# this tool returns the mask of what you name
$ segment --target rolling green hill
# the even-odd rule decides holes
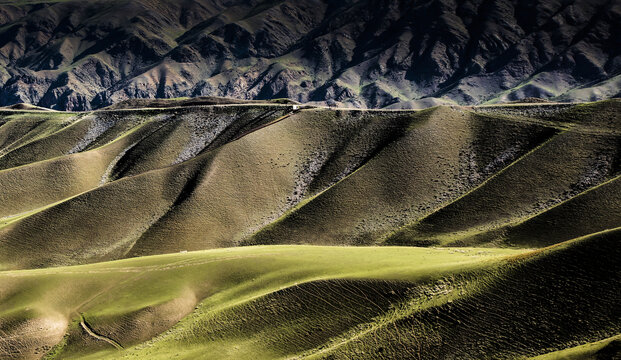
[[[180,98],[145,108],[145,102],[128,102],[109,109],[78,114],[10,107],[0,110],[0,359],[130,358],[153,359],[184,358],[451,359],[594,358],[619,352],[616,338],[621,332],[621,181],[621,100],[580,104],[519,104],[472,107],[444,106],[418,111],[347,110],[304,107],[285,101],[243,104],[218,99],[215,106]]]
[[[620,290],[619,233],[616,229],[539,251],[473,248],[442,248],[263,246],[152,256],[80,266],[2,272],[0,279],[3,291],[0,301],[3,335],[0,351],[22,358],[36,358],[47,352],[49,358],[199,358],[438,358],[491,359],[533,356],[612,336],[620,332],[617,296]]]

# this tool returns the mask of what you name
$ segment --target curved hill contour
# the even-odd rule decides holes
[[[505,244],[523,247],[541,247],[616,227],[620,222],[618,180],[621,163],[618,100],[559,108],[555,105],[507,105],[500,114],[496,108],[439,107],[421,111],[353,111],[317,109],[294,110],[291,105],[243,105],[100,111],[85,114],[4,112],[0,132],[6,138],[0,159],[0,218],[0,264],[5,268],[71,265],[136,256],[255,244],[446,245]],[[536,110],[538,115],[506,115],[521,109]]]
[[[109,109],[86,112],[62,112],[20,107],[0,110],[0,359],[499,359],[618,359],[621,328],[621,100],[576,104],[536,103],[467,107],[439,106],[424,110],[355,110],[316,108],[282,101],[204,105],[213,99],[174,100],[153,109],[133,100]]]

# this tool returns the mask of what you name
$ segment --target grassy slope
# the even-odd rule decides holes
[[[109,163],[125,148],[148,133],[154,124],[149,124],[138,127],[115,139],[112,143],[93,150],[55,158],[4,170],[0,170],[0,185],[3,189],[1,199],[0,216],[9,216],[36,209],[76,195],[96,187],[101,183]]]
[[[313,112],[303,112],[278,123],[262,129],[218,149],[213,162],[203,172],[203,176],[197,180],[188,197],[144,234],[137,244],[133,255],[160,252],[162,248],[173,250],[192,249],[211,247],[232,246],[277,217],[299,201],[303,194],[311,191],[313,175],[323,172],[327,164],[340,161],[334,155],[342,153],[342,148],[352,145],[352,152],[359,156],[371,152],[381,145],[361,135],[359,143],[345,145],[346,133],[355,137],[369,127],[385,132],[397,131],[409,123],[411,117],[399,115],[387,116],[378,119],[368,115],[346,114],[339,116],[331,112]],[[353,171],[359,159],[345,159],[353,165],[347,171]],[[169,240],[173,236],[180,240],[172,245]],[[384,140],[381,136],[375,139]]]
[[[516,106],[482,114],[458,108],[437,108],[420,112],[375,112],[307,110],[288,116],[289,107],[260,106],[108,111],[50,123],[14,113],[0,116],[5,164],[18,166],[0,171],[0,265],[0,356],[38,358],[45,353],[58,358],[284,358],[288,357],[343,358],[493,359],[537,356],[601,340],[621,333],[619,235],[620,224],[618,101],[576,106],[558,114]],[[367,244],[382,241],[397,228],[401,243],[428,245],[435,241],[455,245],[479,243],[538,248],[585,235],[579,239],[527,253],[505,248],[434,248],[270,246],[235,248],[184,253],[178,251],[258,243]],[[78,266],[21,270],[14,269],[89,263],[164,252],[171,254]],[[109,128],[92,127],[92,123],[111,124]]]
[[[198,311],[177,327],[177,333],[185,339],[176,343],[179,347],[187,347],[188,354],[210,348],[213,354],[220,352],[207,340],[213,336],[206,333],[204,338],[192,339],[192,327],[199,326],[201,321],[195,317],[236,316],[240,322],[239,310],[271,293],[307,282],[332,279],[357,279],[363,283],[372,279],[390,281],[385,286],[401,289],[456,273],[495,266],[495,261],[506,255],[520,253],[514,250],[490,250],[466,249],[459,251],[447,249],[355,248],[292,246],[267,247],[248,247],[146,257],[81,266],[19,271],[0,272],[0,330],[12,336],[0,341],[0,350],[7,351],[10,345],[18,347],[34,343],[39,347],[58,343],[66,330],[70,334],[62,349],[64,356],[80,356],[92,351],[113,349],[109,344],[92,339],[78,328],[76,323],[82,314],[94,331],[108,336],[127,346],[144,341],[166,329],[187,314],[193,311],[196,304],[203,299]],[[365,318],[351,320],[341,326],[343,331],[388,309],[389,301],[381,309],[365,310]],[[219,324],[226,327],[221,336],[233,336],[218,342],[220,349],[235,338],[237,329],[232,323],[226,324],[216,319]],[[33,326],[44,326],[36,333],[26,332]],[[376,287],[371,284],[367,290],[372,296]],[[158,343],[165,347],[171,336]],[[342,311],[350,311],[356,307],[343,306]],[[250,308],[249,317],[257,309]],[[256,331],[255,327],[248,327],[248,331]],[[240,353],[253,349],[245,347]],[[168,351],[179,351],[177,347]],[[245,342],[238,339],[240,346]],[[262,356],[269,357],[269,351]]]
[[[340,151],[348,133],[362,131],[370,127],[398,128],[408,124],[409,115],[389,114],[382,118],[356,113],[337,114],[320,111],[308,113],[304,112],[228,143],[217,138],[212,141],[226,144],[207,151],[186,162],[114,181],[15,222],[1,229],[0,239],[6,248],[2,256],[5,267],[24,267],[81,263],[139,254],[201,249],[234,244],[235,240],[280,214],[300,199],[313,177],[305,177],[305,172],[313,171],[314,163],[318,151],[325,153],[327,158]],[[121,174],[127,164],[144,165],[147,161],[136,161],[136,156],[149,156],[162,158],[157,151],[135,154],[131,148],[118,162]],[[378,145],[362,136],[361,143],[350,151],[358,154],[372,152]],[[258,178],[263,178],[261,187],[252,186]],[[244,128],[240,128],[230,134],[246,133]],[[178,241],[170,242],[171,232]],[[341,136],[325,136],[335,132]],[[349,127],[349,132],[344,132],[342,127]],[[14,256],[26,253],[28,257]],[[227,128],[222,133],[226,138]]]
[[[551,244],[568,240],[577,236],[581,236],[615,227],[621,223],[621,203],[618,199],[621,195],[621,177],[618,176],[610,180],[550,209],[545,212],[514,225],[507,227],[505,235],[506,242],[517,245],[538,246],[546,246]]]
[[[9,111],[0,111],[0,157],[3,158],[9,153],[38,140],[59,131],[72,124],[75,120],[75,116],[69,113],[61,113]],[[2,163],[2,168],[10,167],[5,165],[3,159]]]
[[[551,353],[538,356],[533,358],[533,360],[601,360],[618,358],[621,351],[621,334],[613,337],[587,344],[581,345],[567,349],[556,351]]]
[[[487,231],[515,221],[542,213],[561,201],[568,200],[589,188],[607,180],[619,169],[602,168],[598,174],[593,172],[596,160],[592,154],[599,154],[613,158],[617,156],[617,138],[596,136],[569,132],[563,132],[535,149],[489,180],[464,196],[434,212],[394,235],[388,242],[397,243],[414,239],[426,240],[433,239],[441,243],[445,243],[471,237],[473,231]]]
[[[327,351],[332,359],[366,358],[363,354],[377,354],[379,358],[462,359],[508,359],[533,356],[603,339],[618,334],[621,329],[621,311],[618,300],[621,283],[621,266],[618,259],[621,254],[619,243],[621,232],[617,229],[592,235],[517,257],[516,262],[491,278],[477,277],[480,286],[464,296],[429,309],[411,312],[387,326],[381,327],[359,338]]]
[[[146,257],[72,267],[1,272],[0,277],[3,291],[0,301],[1,330],[10,335],[0,348],[27,346],[40,349],[59,343],[50,353],[59,358],[183,358],[344,358],[496,359],[534,356],[607,338],[619,333],[620,309],[615,297],[620,291],[619,230],[612,230],[531,252],[510,249],[275,246],[248,247]],[[84,318],[91,331],[119,343],[125,349],[119,351],[108,343],[89,336],[77,323]],[[35,326],[42,328],[34,336],[26,330]]]
[[[580,105],[554,116],[543,117],[552,124],[566,129],[561,132],[496,174],[487,181],[453,202],[395,232],[388,237],[387,243],[398,244],[434,243],[462,245],[493,241],[500,241],[523,246],[542,246],[614,227],[619,224],[618,211],[620,207],[616,180],[621,169],[621,154],[618,111],[621,107],[621,102],[610,101],[589,105]],[[519,111],[520,106],[508,106],[503,111]],[[520,231],[507,230],[520,223]],[[526,234],[530,225],[541,224]]]
[[[554,129],[529,124],[495,121],[450,108],[435,108],[421,113],[411,125],[407,132],[387,145],[355,173],[324,191],[264,229],[251,239],[249,243],[281,243],[290,241],[290,233],[301,242],[322,244],[331,243],[366,244],[375,242],[385,233],[410,221],[420,218],[453,200],[503,167],[512,159],[518,157],[553,134]]]
[[[11,150],[0,159],[0,163],[3,169],[8,169],[77,152],[80,147],[86,147],[88,142],[81,139],[87,139],[97,133],[99,127],[103,132],[107,128],[106,122],[113,126],[118,119],[110,119],[103,116],[87,115],[82,115],[84,114],[73,117],[71,124],[48,134],[39,137],[29,142]],[[110,141],[128,131],[134,126],[137,125],[135,119],[125,119],[122,126],[113,127],[119,131],[110,132],[112,136]],[[52,113],[51,115],[47,114],[42,115],[46,123],[52,123],[59,122],[54,118],[60,115]],[[21,119],[17,123],[23,124],[28,122]]]
[[[188,182],[200,175],[215,155],[208,153],[175,167],[164,168],[138,176],[125,178],[102,187],[98,187],[105,172],[113,158],[135,142],[135,138],[144,139],[144,134],[135,134],[133,139],[125,141],[121,139],[101,148],[73,155],[8,170],[4,174],[7,191],[3,195],[7,200],[4,205],[5,214],[17,214],[44,205],[40,203],[60,201],[63,197],[77,196],[20,219],[4,227],[0,231],[5,250],[3,256],[6,266],[40,266],[78,263],[122,257],[146,229],[165,214],[186,195]],[[180,147],[165,143],[160,146],[176,157],[187,145],[187,141]],[[284,112],[268,110],[269,115],[260,121],[266,121]],[[53,179],[42,174],[56,171],[56,175]],[[171,159],[155,153],[159,160],[167,161]],[[69,181],[58,182],[62,175],[69,177]],[[146,124],[158,129],[161,125],[151,122]],[[245,120],[250,121],[256,119],[254,115]],[[249,114],[257,112],[249,107]],[[265,111],[258,110],[260,115],[264,115]],[[25,253],[29,256],[15,256]],[[92,190],[78,195],[81,191]],[[31,238],[27,243],[23,238]],[[123,158],[117,161],[130,161]],[[131,159],[132,154],[125,153]]]
[[[611,101],[546,112],[531,106],[491,107],[503,113],[442,107],[419,112],[378,112],[306,110],[288,116],[288,106],[235,106],[103,111],[90,114],[59,131],[30,144],[51,150],[40,159],[58,155],[52,151],[78,146],[82,151],[0,171],[0,184],[4,189],[0,211],[0,262],[5,269],[76,264],[135,256],[248,244],[308,243],[313,244],[465,244],[498,243],[528,247],[545,246],[618,225],[618,181],[612,180],[620,168],[617,127],[619,102]],[[69,136],[79,125],[83,127],[96,135]]]

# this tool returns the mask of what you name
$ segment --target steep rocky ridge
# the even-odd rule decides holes
[[[621,88],[621,41],[617,35],[621,21],[621,3],[613,0],[299,0],[188,0],[184,1],[74,0],[7,1],[0,1],[0,106],[23,102],[60,110],[90,110],[132,98],[168,98],[209,95],[251,99],[290,98],[297,101],[326,103],[352,107],[370,107],[416,108],[445,103],[475,104],[506,101],[532,97],[587,101],[618,96]]]

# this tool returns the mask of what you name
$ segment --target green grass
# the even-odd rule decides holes
[[[311,193],[307,201],[249,239],[249,243],[274,243],[291,241],[292,237],[303,242],[319,244],[332,243],[365,244],[379,242],[385,233],[425,216],[459,197],[502,168],[502,164],[483,173],[484,169],[507,149],[518,143],[521,147],[511,156],[518,157],[537,145],[553,134],[554,130],[536,125],[496,121],[445,108],[435,108],[414,114],[396,130],[388,136],[368,161],[362,163],[359,168],[341,181],[331,184],[316,195]],[[465,157],[471,155],[474,169],[464,169]],[[474,179],[470,179],[469,171],[482,172]],[[318,226],[324,231],[319,232],[311,230]]]
[[[621,334],[613,337],[595,342],[577,346],[571,348],[550,353],[532,358],[532,360],[594,360],[610,358],[618,354],[620,350],[621,340]]]
[[[309,358],[411,358],[419,351],[434,359],[452,355],[463,359],[491,359],[507,356],[516,357],[533,356],[567,348],[577,342],[595,342],[620,331],[613,315],[617,306],[613,297],[619,290],[617,262],[619,229],[574,240],[549,248],[533,251],[507,249],[455,248],[273,246],[244,247],[152,256],[79,266],[0,272],[0,330],[22,341],[13,344],[27,350],[46,348],[57,358],[103,359],[230,358],[240,359]],[[121,351],[83,331],[79,323],[83,318],[92,333],[120,344]],[[39,329],[35,335],[27,331],[35,326]]]
[[[509,106],[472,108],[438,107],[422,111],[368,111],[307,109],[293,113],[290,105],[253,103],[187,107],[194,99],[162,100],[160,108],[130,108],[146,104],[129,102],[107,110],[82,114],[0,111],[0,330],[0,357],[19,350],[22,358],[172,358],[321,358],[340,359],[365,358],[475,359],[528,358],[592,343],[621,333],[618,320],[619,265],[620,135],[617,127],[620,101],[609,101],[568,107],[559,112],[555,107]],[[394,247],[390,244],[432,246],[428,248]]]
[[[563,113],[530,118],[511,114],[512,108],[538,108],[506,106],[498,116],[493,108],[463,109],[440,107],[418,112],[360,111],[309,109],[288,116],[289,107],[278,105],[238,105],[188,108],[112,110],[89,113],[59,130],[42,136],[19,129],[34,140],[7,153],[0,162],[7,169],[0,172],[0,217],[4,218],[0,236],[4,249],[0,262],[5,269],[77,264],[137,256],[250,244],[375,244],[503,246],[540,247],[616,226],[618,220],[616,182],[600,189],[595,187],[613,178],[619,170],[618,134],[604,131],[614,124],[619,102],[609,101],[567,108]],[[31,124],[27,114],[10,113],[0,130],[11,136],[11,124]],[[110,126],[89,139],[88,134],[102,124]],[[546,226],[546,220],[566,224],[557,228]],[[67,154],[87,137],[77,154]],[[34,122],[38,127],[47,127],[45,119]],[[580,218],[585,211],[600,215]]]
[[[465,248],[458,251],[452,249],[319,247],[303,246],[261,246],[153,256],[82,266],[0,272],[0,283],[5,290],[0,298],[0,318],[10,317],[19,322],[27,322],[34,316],[53,313],[63,318],[66,325],[79,320],[83,315],[100,334],[107,331],[118,336],[118,340],[126,347],[146,340],[164,330],[153,324],[153,332],[140,333],[131,326],[119,327],[118,321],[131,321],[131,314],[150,311],[160,315],[159,319],[172,318],[170,326],[193,310],[198,301],[201,314],[230,314],[230,310],[284,289],[310,282],[332,279],[384,280],[393,282],[424,283],[453,274],[491,267],[507,255],[519,254],[523,251],[500,249],[475,249]],[[66,344],[70,356],[81,356],[106,344],[96,342],[90,350],[88,338],[75,330]],[[175,331],[185,337],[184,341],[172,341],[180,347],[169,347],[171,338],[158,340],[157,344],[173,352],[188,346],[190,327],[194,325],[191,317],[175,326]],[[200,348],[205,352],[205,345],[199,343],[184,350],[188,355]],[[172,309],[167,309],[165,305],[173,303]]]

